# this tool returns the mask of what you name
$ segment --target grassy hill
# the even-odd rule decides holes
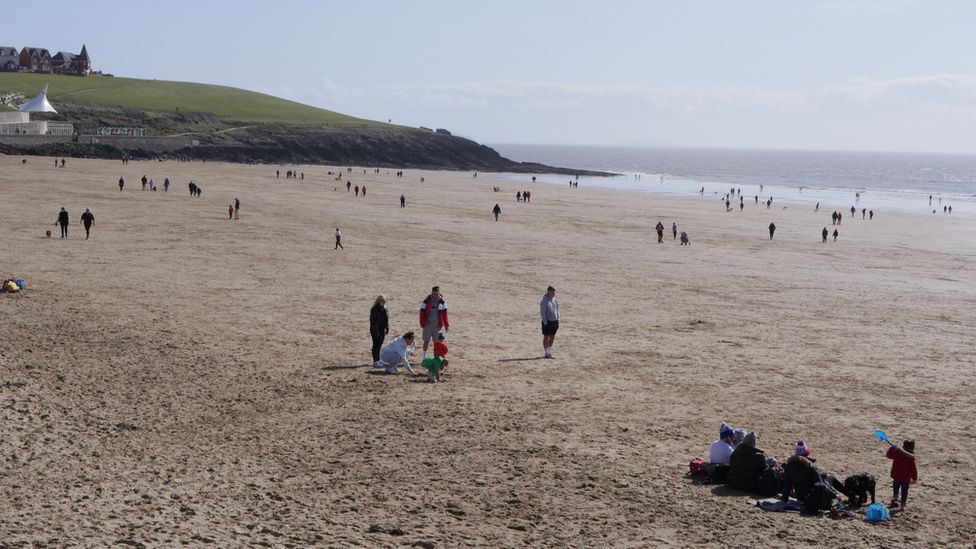
[[[70,121],[79,135],[67,140],[55,138],[41,143],[9,136],[0,139],[0,154],[29,154],[61,157],[142,158],[172,158],[218,160],[235,162],[300,163],[519,172],[594,174],[576,170],[566,170],[505,159],[489,147],[467,139],[426,130],[361,119],[255,92],[217,85],[111,77],[81,77],[20,73],[0,73],[0,96],[14,93],[33,98],[45,84],[49,84],[48,96],[58,115],[37,115],[39,119]],[[84,138],[89,130],[105,126],[147,128],[150,137],[163,137],[167,140],[124,138],[104,142]],[[164,142],[176,139],[176,149]]]
[[[80,77],[22,73],[0,73],[0,94],[16,92],[28,97],[36,95],[45,84],[50,84],[48,96],[54,106],[85,106],[108,109],[131,110],[153,113],[211,113],[224,122],[271,123],[305,125],[328,125],[332,127],[384,128],[388,130],[397,126],[357,118],[260,93],[230,87],[204,84],[111,77]]]

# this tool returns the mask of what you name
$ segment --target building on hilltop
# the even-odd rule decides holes
[[[11,72],[16,71],[19,63],[19,50],[15,47],[10,47],[0,46],[0,72]]]
[[[60,51],[51,58],[50,67],[52,72],[65,74],[82,75],[89,74],[91,67],[90,57],[84,44],[80,53],[76,54],[68,52]]]
[[[19,66],[21,71],[46,72],[50,71],[51,56],[48,50],[43,48],[29,47],[25,47],[20,51],[19,60]]]

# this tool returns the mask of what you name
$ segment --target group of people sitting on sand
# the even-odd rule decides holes
[[[707,476],[707,483],[726,484],[732,488],[765,497],[778,497],[784,502],[795,503],[802,512],[813,514],[836,507],[842,509],[846,498],[846,509],[857,508],[866,503],[868,497],[875,503],[875,477],[866,473],[849,476],[842,481],[835,475],[824,471],[818,466],[809,446],[802,439],[794,445],[792,454],[781,464],[760,449],[756,433],[722,423],[718,439],[710,445],[708,462],[697,471],[692,462],[692,470]],[[900,447],[890,442],[886,457],[892,460],[891,477],[893,481],[893,495],[890,507],[906,507],[909,485],[918,480],[915,462],[915,442],[909,439]]]

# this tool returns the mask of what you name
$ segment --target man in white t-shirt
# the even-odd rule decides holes
[[[720,427],[720,435],[719,439],[713,442],[710,447],[709,456],[709,464],[729,465],[731,455],[733,450],[732,441],[734,433],[732,428],[724,422]]]

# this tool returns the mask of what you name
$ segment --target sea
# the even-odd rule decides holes
[[[950,154],[765,150],[690,148],[646,148],[494,144],[493,148],[505,157],[522,162],[536,162],[558,167],[614,173],[612,177],[578,177],[579,185],[688,196],[701,195],[722,198],[734,188],[753,202],[772,198],[774,204],[820,205],[820,210],[869,209],[881,214],[884,210],[946,215],[942,209],[952,206],[952,215],[976,216],[976,155]],[[566,185],[577,177],[562,175],[536,176],[541,182]],[[510,175],[512,180],[525,180],[525,175]]]

